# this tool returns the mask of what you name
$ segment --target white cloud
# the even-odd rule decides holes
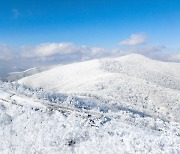
[[[3,44],[4,45],[0,45],[0,60],[8,60],[12,58],[12,52],[11,54],[12,49],[8,46]]]
[[[142,44],[146,43],[147,37],[145,34],[133,34],[130,36],[131,37],[127,39],[122,41],[122,42],[119,43],[119,45],[129,45],[129,46]]]
[[[141,54],[147,56],[155,56],[160,54],[163,53],[163,49],[167,48],[163,45],[147,45],[145,46],[132,46],[125,48],[120,48],[122,49],[118,48],[120,49],[116,48],[111,50],[110,53],[111,56],[120,56],[128,54],[136,53],[137,54]]]
[[[142,54],[148,56],[154,57],[160,53],[165,47],[166,46],[161,45],[159,46],[155,45],[135,46],[128,46],[127,48],[121,49],[116,48],[114,49],[109,50],[99,47],[88,47],[84,45],[79,46],[72,43],[66,42],[64,42],[60,43],[46,43],[31,47],[26,46],[22,47],[21,57],[35,59],[37,60],[35,61],[48,62],[52,61],[57,62],[68,62],[81,61],[98,58],[108,57],[113,57],[120,56],[131,53],[135,53]]]
[[[105,49],[97,47],[88,47],[83,45],[79,46],[72,44],[74,43],[63,42],[61,43],[48,43],[42,44],[32,47],[30,47],[26,46],[22,47],[22,51],[21,56],[27,58],[40,58],[44,60],[47,59],[57,59],[57,57],[61,58],[65,56],[72,56],[73,58],[82,57],[86,57],[85,59],[99,58],[104,56],[107,55],[107,51]],[[55,58],[52,58],[53,57]]]
[[[167,48],[163,45],[148,45],[146,46],[133,48],[132,51],[133,52],[147,55],[151,54],[155,54],[160,52],[164,49]]]
[[[108,54],[108,52],[103,48],[98,47],[94,47],[92,48],[91,49],[91,56],[94,57],[102,57]]]
[[[81,52],[82,54],[86,49],[87,51],[87,47],[85,46],[77,46],[71,43],[64,42],[62,43],[47,43],[38,45],[34,47],[28,47],[26,46],[22,47],[22,52],[23,50],[22,55],[24,57],[30,58],[37,57],[47,57],[57,55],[66,55],[70,54],[79,53]]]
[[[174,54],[170,56],[169,55],[169,60],[174,61],[180,62],[180,54]]]

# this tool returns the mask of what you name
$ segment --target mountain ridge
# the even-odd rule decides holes
[[[180,82],[179,78],[180,74],[177,68],[180,68],[180,64],[171,63],[155,61],[140,55],[129,55],[124,57],[114,58],[108,58],[92,60],[88,61],[65,65],[53,68],[53,69],[24,78],[18,81],[19,83],[33,88],[37,87],[41,87],[48,91],[52,91],[69,94],[74,94],[80,96],[91,96],[98,98],[102,98],[105,100],[109,100],[109,105],[113,104],[113,102],[119,105],[124,105],[144,113],[151,114],[157,117],[162,118],[166,117],[166,119],[171,120],[180,121],[180,116],[178,112],[180,108]],[[152,67],[148,67],[150,62]],[[155,69],[155,67],[158,63],[158,65]],[[146,62],[148,65],[145,65]]]

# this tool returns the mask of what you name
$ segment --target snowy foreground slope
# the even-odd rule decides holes
[[[0,153],[56,153],[139,153],[174,153],[180,153],[180,65],[175,63],[169,63],[154,61],[139,55],[129,55],[124,57],[95,60],[61,66],[20,80],[16,83],[0,83]]]
[[[103,112],[98,109],[83,109],[79,102],[94,102],[87,98],[83,98],[56,93],[46,92],[41,89],[31,89],[15,84],[0,83],[0,153],[6,154],[13,153],[23,154],[26,153],[83,153],[130,153],[171,153],[176,154],[180,153],[180,124],[175,122],[167,122],[157,118],[136,113],[126,109],[120,110],[116,113],[111,111],[107,112]]]

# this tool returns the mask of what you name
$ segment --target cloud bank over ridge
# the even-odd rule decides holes
[[[93,59],[107,57],[115,57],[130,54],[132,53],[141,54],[151,58],[166,61],[180,62],[180,57],[179,53],[170,53],[166,54],[165,50],[168,50],[165,45],[153,45],[147,43],[147,35],[143,33],[139,34],[132,34],[129,39],[126,39],[120,42],[116,48],[108,49],[96,46],[91,47],[84,45],[76,45],[70,42],[48,43],[44,43],[33,46],[21,46],[18,50],[10,47],[4,44],[0,45],[0,71],[3,72],[2,69],[6,69],[7,73],[7,67],[11,68],[10,70],[15,67],[15,71],[26,69],[32,67],[45,65],[58,64],[68,63]]]

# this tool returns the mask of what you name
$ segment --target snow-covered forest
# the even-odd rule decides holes
[[[21,79],[13,82],[0,82],[0,153],[158,153],[180,153],[180,95],[180,68],[179,63],[170,63],[155,61],[139,55],[130,55],[119,58],[112,58],[96,60],[59,66],[50,69]]]

